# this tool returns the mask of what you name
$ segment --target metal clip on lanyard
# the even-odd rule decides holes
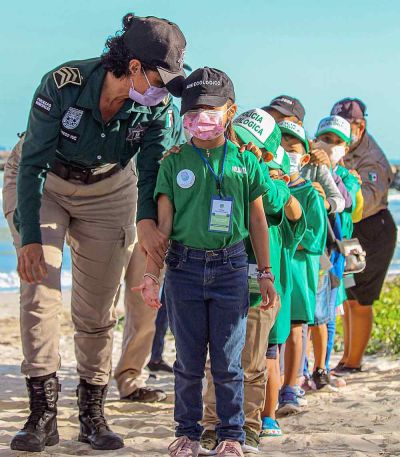
[[[224,176],[225,162],[227,151],[227,140],[225,140],[224,147],[223,159],[222,163],[222,167],[221,174],[217,175],[210,164],[193,142],[192,138],[191,143],[194,149],[199,156],[206,165],[215,179],[218,193],[221,196],[223,178]]]

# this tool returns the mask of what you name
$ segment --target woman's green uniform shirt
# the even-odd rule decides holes
[[[233,198],[232,222],[230,233],[209,232],[210,209],[212,196],[218,196],[216,180],[193,146],[187,143],[183,145],[179,154],[172,154],[161,162],[155,193],[155,200],[161,194],[167,195],[172,203],[174,208],[173,226],[170,238],[192,248],[210,250],[220,249],[234,244],[247,238],[249,234],[250,203],[267,192],[268,188],[256,157],[248,151],[241,153],[236,145],[228,140],[224,177],[222,183],[222,196]],[[207,157],[206,150],[200,150],[217,175],[221,173],[224,146],[210,150],[210,157]],[[185,173],[186,183],[181,180],[182,173]]]
[[[94,167],[106,164],[119,164],[123,167],[139,152],[137,160],[138,178],[138,200],[137,221],[144,219],[157,219],[157,210],[153,197],[160,160],[164,151],[172,147],[171,136],[173,129],[173,108],[171,98],[154,107],[143,106],[128,99],[110,121],[105,123],[102,118],[99,107],[100,95],[106,73],[99,58],[85,60],[73,61],[63,64],[45,75],[35,93],[31,108],[25,141],[23,146],[17,185],[18,201],[15,222],[20,231],[22,245],[41,242],[39,213],[46,175],[49,172],[55,159],[82,167]]]

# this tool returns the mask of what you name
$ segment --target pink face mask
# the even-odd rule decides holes
[[[225,129],[223,122],[224,111],[210,110],[202,110],[200,111],[190,111],[185,114],[183,120],[183,127],[194,137],[203,140],[212,140],[224,133]]]

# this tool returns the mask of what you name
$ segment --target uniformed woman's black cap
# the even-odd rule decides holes
[[[172,95],[180,96],[185,75],[183,68],[186,43],[185,37],[177,25],[167,20],[154,17],[142,17],[132,16],[129,29],[124,33],[123,38],[125,46],[133,53],[138,60],[151,66],[156,67],[162,80]]]
[[[208,105],[214,107],[224,106],[228,99],[235,100],[234,86],[230,78],[222,71],[214,68],[204,67],[196,70],[185,80],[182,94],[181,111],[181,116],[188,111],[194,109],[198,105]]]

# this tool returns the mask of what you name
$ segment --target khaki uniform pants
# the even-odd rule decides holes
[[[48,270],[48,277],[40,284],[21,283],[21,336],[24,359],[22,363],[22,371],[25,375],[33,377],[45,375],[57,371],[60,365],[59,344],[59,323],[58,316],[62,303],[60,278],[61,274],[62,252],[66,234],[71,248],[72,266],[72,287],[71,310],[75,331],[75,348],[78,374],[89,383],[101,385],[108,383],[111,370],[113,328],[116,322],[115,306],[118,300],[118,295],[133,249],[135,237],[134,221],[137,197],[137,181],[131,162],[121,171],[98,183],[87,185],[64,180],[49,172],[47,178],[40,213],[41,230],[44,255]],[[12,223],[12,213],[8,213],[7,219],[11,227],[16,248],[20,247],[19,237]]]
[[[245,346],[242,353],[242,363],[244,371],[244,403],[245,425],[259,435],[261,429],[261,414],[263,410],[265,401],[265,388],[267,380],[266,359],[266,353],[268,346],[268,339],[270,331],[274,324],[278,312],[280,308],[280,301],[273,309],[264,311],[257,307],[253,307],[249,309],[247,324]],[[207,384],[204,396],[204,409],[202,425],[205,429],[214,430],[217,423],[215,392],[210,367],[210,362],[207,360],[206,371],[206,378]]]
[[[132,292],[131,288],[140,284],[146,267],[146,258],[144,254],[141,250],[138,243],[136,242],[126,275],[126,284],[124,301],[125,307],[125,322],[122,347],[122,353],[114,374],[117,383],[121,398],[126,397],[138,389],[145,386],[148,373],[143,373],[143,369],[147,364],[150,358],[152,345],[155,332],[155,322],[157,314],[157,310],[149,307],[143,301],[140,293]]]

